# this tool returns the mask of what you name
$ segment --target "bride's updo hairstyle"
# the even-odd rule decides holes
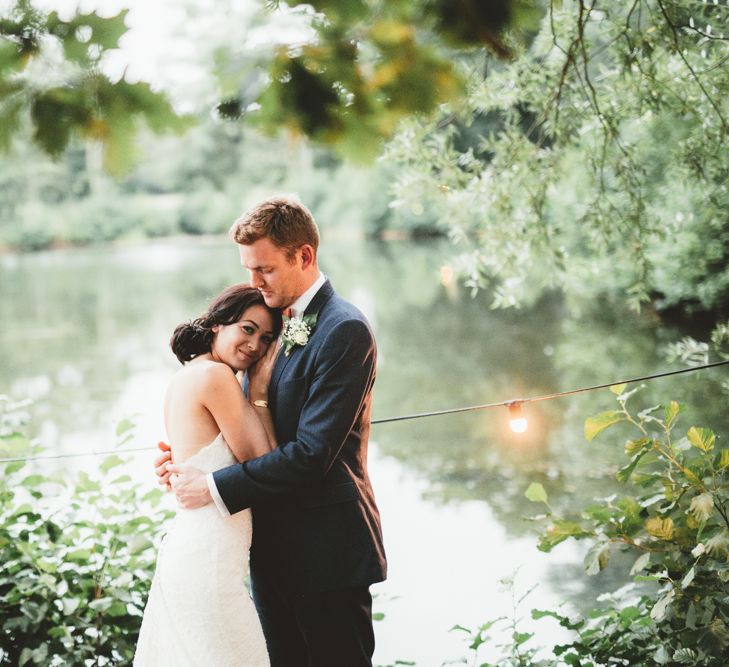
[[[239,321],[246,310],[254,305],[261,305],[269,310],[273,321],[273,337],[277,338],[282,326],[282,317],[279,310],[268,308],[261,294],[257,289],[244,284],[239,284],[227,288],[210,303],[206,312],[201,316],[193,320],[181,324],[176,327],[170,341],[170,345],[178,360],[183,364],[200,355],[210,352],[214,336],[213,327],[217,325],[226,325],[233,324]]]

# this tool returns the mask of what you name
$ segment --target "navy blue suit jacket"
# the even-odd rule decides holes
[[[273,576],[288,589],[305,592],[323,591],[368,585],[385,579],[386,565],[379,514],[366,467],[373,383],[375,379],[376,347],[370,326],[360,311],[337,295],[328,280],[314,296],[305,314],[317,313],[317,320],[307,345],[293,348],[288,356],[281,352],[275,364],[269,388],[269,401],[279,446],[267,455],[214,472],[214,479],[221,498],[232,514],[249,507],[253,509],[253,543],[251,553],[252,576]]]

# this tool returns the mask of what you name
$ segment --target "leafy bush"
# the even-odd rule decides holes
[[[539,548],[547,552],[566,539],[589,539],[592,543],[585,557],[586,575],[594,575],[607,567],[616,549],[636,556],[629,573],[634,580],[612,594],[598,598],[604,604],[583,617],[533,609],[532,619],[552,617],[577,636],[570,642],[551,647],[551,656],[538,659],[539,649],[523,647],[533,635],[517,631],[516,618],[510,622],[512,643],[492,647],[502,652],[497,662],[477,662],[479,648],[490,641],[491,627],[506,620],[498,618],[474,630],[456,626],[457,630],[467,631],[474,662],[482,667],[577,665],[582,667],[602,665],[683,665],[725,667],[729,643],[729,449],[718,449],[716,436],[710,429],[694,427],[677,436],[680,405],[673,400],[663,409],[658,405],[636,412],[628,409],[628,400],[637,392],[622,385],[613,388],[619,407],[586,420],[584,433],[589,442],[611,427],[626,425],[632,434],[623,444],[628,461],[615,475],[625,491],[596,501],[574,516],[557,516],[549,503],[548,493],[540,483],[532,483],[525,493],[529,500],[545,504],[548,512],[537,519],[548,524],[539,541]]]
[[[0,665],[97,665],[130,663],[153,573],[160,528],[170,513],[159,506],[162,494],[157,488],[143,495],[129,475],[112,472],[123,462],[114,454],[102,462],[99,475],[59,473],[29,473],[25,462],[6,463],[0,483],[0,560],[3,564],[0,579],[0,615],[3,621],[0,633]],[[0,458],[28,457],[42,450],[18,431],[6,425],[0,433]],[[117,428],[121,443],[129,440],[129,423]]]

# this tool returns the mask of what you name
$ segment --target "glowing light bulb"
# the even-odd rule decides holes
[[[524,417],[522,409],[522,404],[518,402],[509,405],[509,426],[512,431],[517,434],[524,433],[528,427],[528,420]]]

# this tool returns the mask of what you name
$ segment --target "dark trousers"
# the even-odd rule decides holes
[[[253,596],[265,636],[272,667],[371,667],[374,648],[374,636],[371,613],[371,596],[367,586],[333,591],[312,593],[300,593],[284,590],[272,576],[252,575],[251,580]]]

